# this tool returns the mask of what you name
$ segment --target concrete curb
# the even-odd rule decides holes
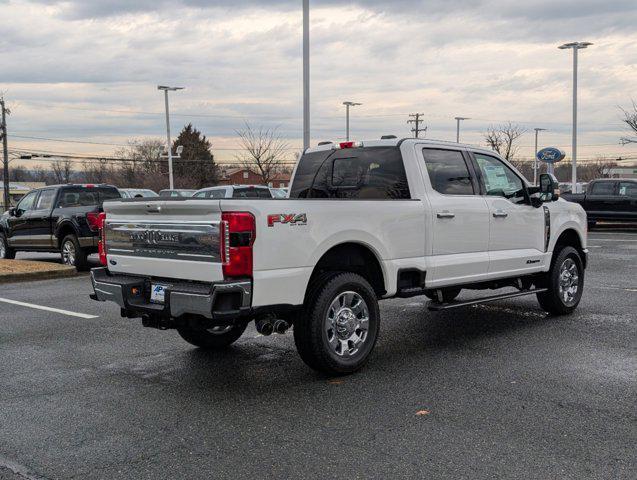
[[[36,272],[17,273],[5,275],[0,275],[0,284],[12,283],[28,281],[47,280],[59,278],[66,278],[78,275],[78,273],[74,267],[64,267],[66,268]]]

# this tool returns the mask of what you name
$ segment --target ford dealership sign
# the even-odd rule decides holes
[[[537,159],[540,161],[551,164],[557,163],[565,158],[565,153],[559,149],[552,147],[548,147],[541,150],[537,153]]]

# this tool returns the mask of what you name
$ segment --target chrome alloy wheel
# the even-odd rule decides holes
[[[7,248],[5,244],[5,240],[4,237],[0,237],[0,259],[4,259],[6,255],[6,252]]]
[[[62,249],[62,258],[64,264],[74,266],[76,257],[76,251],[75,246],[73,242],[69,240],[64,243]]]
[[[364,299],[356,292],[348,291],[339,294],[332,302],[327,313],[324,324],[324,329],[330,347],[335,354],[341,357],[350,357],[356,354],[368,338],[369,322],[369,309]]]
[[[571,306],[575,304],[577,300],[577,295],[579,288],[580,281],[579,272],[576,262],[571,258],[567,258],[560,267],[559,278],[559,293],[562,300],[566,306]]]

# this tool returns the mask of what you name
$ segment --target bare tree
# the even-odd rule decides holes
[[[594,177],[590,179],[609,177],[611,169],[617,166],[616,161],[605,157],[599,156],[591,166]]]
[[[65,184],[71,182],[71,178],[73,174],[73,165],[71,159],[65,159],[63,160],[56,160],[51,163],[51,167],[54,175],[55,181],[59,184]]]
[[[114,169],[108,160],[102,159],[97,160],[87,160],[82,163],[82,172],[84,176],[84,180],[88,183],[113,183]]]
[[[627,110],[620,107],[624,115],[623,122],[627,125],[634,135],[634,137],[623,137],[619,140],[623,145],[630,143],[637,143],[637,102],[634,100],[632,100],[632,110]]]
[[[252,171],[261,176],[262,180],[265,185],[269,184],[276,175],[282,170],[284,158],[288,145],[281,137],[276,129],[260,127],[256,131],[250,124],[246,122],[244,129],[236,132],[240,138],[240,145],[245,152],[235,158],[241,162],[242,166]]]
[[[113,182],[122,187],[142,187],[157,190],[167,187],[164,168],[161,167],[168,162],[161,158],[161,154],[165,143],[157,139],[149,139],[138,141],[134,140],[129,142],[129,146],[116,151],[115,156],[121,159],[121,164],[115,175]]]
[[[488,130],[484,134],[487,145],[507,160],[513,161],[519,152],[519,146],[516,144],[518,139],[526,132],[526,129],[517,124],[510,122],[496,126],[490,126]]]

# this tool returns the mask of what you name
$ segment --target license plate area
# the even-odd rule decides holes
[[[166,290],[170,288],[169,284],[151,283],[151,289],[150,302],[157,304],[165,304],[165,298]]]

